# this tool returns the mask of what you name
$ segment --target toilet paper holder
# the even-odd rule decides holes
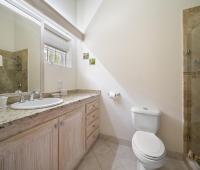
[[[108,91],[108,95],[109,97],[114,99],[115,98],[121,97],[119,96],[122,95],[118,92],[114,92],[110,91],[109,93]]]

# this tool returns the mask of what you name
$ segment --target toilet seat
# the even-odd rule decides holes
[[[154,134],[149,132],[141,131],[136,131],[136,132],[133,137],[132,142],[132,146],[135,152],[141,156],[149,160],[156,161],[158,161],[164,158],[166,154],[165,149],[165,147],[162,141]]]

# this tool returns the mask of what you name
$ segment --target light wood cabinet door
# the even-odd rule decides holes
[[[59,139],[59,170],[73,170],[77,165],[83,156],[85,152],[85,109],[84,107],[80,107],[80,108],[68,113],[60,118]]]
[[[0,143],[0,170],[58,170],[58,129],[57,127],[58,119],[56,119],[49,122],[32,129],[10,138]]]

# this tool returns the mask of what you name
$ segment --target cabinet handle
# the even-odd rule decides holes
[[[60,123],[60,126],[63,126],[64,124],[64,122],[62,120]]]
[[[58,124],[56,123],[54,126],[54,128],[58,129],[56,128],[58,128]]]

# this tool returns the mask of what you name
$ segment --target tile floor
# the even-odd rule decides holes
[[[101,139],[99,139],[82,161],[77,169],[80,170],[136,170],[136,158],[133,153],[131,148],[127,146],[118,144],[107,140]],[[184,162],[182,161],[169,158],[165,159],[167,160],[165,166],[160,169],[162,170],[188,170],[188,169]]]

